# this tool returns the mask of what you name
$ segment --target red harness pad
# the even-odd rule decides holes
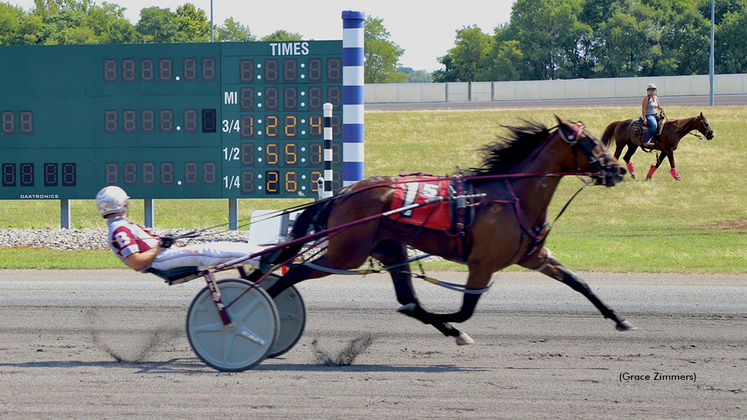
[[[402,177],[397,180],[408,182],[395,184],[395,191],[390,210],[397,209],[414,204],[421,203],[427,200],[438,196],[447,197],[449,182],[431,178],[415,177]],[[451,228],[451,220],[448,200],[436,204],[426,205],[388,216],[394,220],[438,230],[447,230]]]

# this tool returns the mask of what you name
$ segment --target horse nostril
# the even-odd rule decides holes
[[[628,171],[624,168],[623,167],[619,167],[619,174],[622,176],[626,175]]]

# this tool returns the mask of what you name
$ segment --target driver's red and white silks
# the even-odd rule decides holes
[[[109,245],[112,250],[122,262],[126,264],[126,258],[130,255],[136,253],[144,252],[158,245],[159,239],[141,226],[135,223],[129,221],[123,216],[118,216],[107,220],[108,224],[108,241]]]
[[[168,270],[179,267],[190,266],[196,266],[202,268],[208,267],[245,257],[258,252],[265,248],[261,246],[242,242],[216,242],[214,243],[198,244],[181,247],[174,247],[166,249],[160,252],[156,258],[151,264],[151,267],[161,270]],[[259,268],[259,256],[243,262],[255,268]]]
[[[194,266],[204,268],[227,262],[256,253],[265,248],[261,246],[240,242],[213,242],[215,243],[198,244],[181,247],[173,247],[161,251],[150,266],[160,270],[167,270],[179,267]],[[133,253],[144,252],[156,246],[160,239],[138,224],[128,221],[124,216],[108,219],[109,231],[109,243],[111,248],[121,261],[126,264],[126,258]],[[259,262],[259,257],[244,262],[257,269]]]

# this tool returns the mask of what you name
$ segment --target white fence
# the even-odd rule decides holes
[[[710,78],[707,74],[697,76],[675,76],[640,78],[584,79],[541,81],[495,82],[377,84],[365,85],[365,103],[457,102],[479,102],[525,100],[542,100],[640,97],[645,94],[648,83],[656,83],[660,95],[675,96],[710,95]],[[714,95],[747,94],[747,74],[714,75]]]

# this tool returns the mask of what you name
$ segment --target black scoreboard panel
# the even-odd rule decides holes
[[[229,198],[308,197],[317,195],[317,179],[323,172],[323,103],[333,103],[334,161],[338,183],[342,166],[342,41],[301,41],[297,42],[0,47],[0,162],[1,177],[0,199],[91,199],[103,185],[120,185],[134,198]]]

